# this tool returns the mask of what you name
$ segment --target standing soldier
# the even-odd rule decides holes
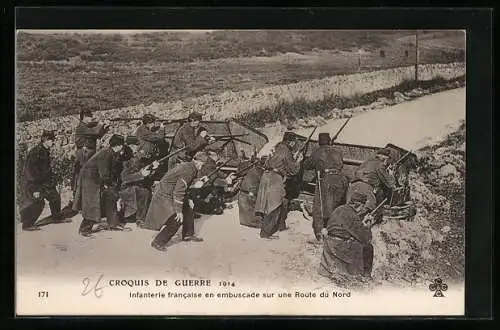
[[[245,226],[257,228],[261,228],[261,224],[259,220],[255,215],[255,205],[259,187],[261,178],[264,172],[265,159],[263,158],[259,163],[252,167],[244,177],[241,183],[238,197],[239,217],[240,224]]]
[[[152,188],[153,182],[150,174],[159,166],[159,162],[154,161],[150,170],[147,162],[143,159],[139,153],[135,153],[133,157],[124,163],[124,167],[121,176],[121,189],[119,193],[121,209],[126,220],[134,216],[135,216],[136,224],[140,227],[144,224],[144,220],[148,209]]]
[[[55,139],[55,134],[51,131],[44,131],[40,142],[28,152],[25,164],[24,173],[24,186],[20,208],[21,221],[23,230],[31,231],[40,229],[35,224],[42,212],[45,205],[44,199],[48,200],[53,222],[59,223],[64,222],[61,213],[61,199],[59,193],[56,189],[56,184],[53,172],[51,166],[51,162],[49,150],[52,146]]]
[[[342,173],[343,165],[343,156],[341,152],[331,145],[331,139],[329,133],[320,133],[318,137],[319,148],[314,151],[309,158],[304,161],[304,169],[314,169],[316,173],[317,184],[316,186],[313,204],[313,229],[316,239],[308,242],[313,243],[318,243],[322,241],[321,231],[326,225],[328,218],[337,207],[345,203],[346,193],[349,183],[347,177]]]
[[[290,134],[285,134],[286,138],[275,146],[274,154],[268,159],[265,170],[261,178],[258,191],[255,207],[255,212],[262,217],[262,225],[259,237],[269,239],[278,237],[274,235],[279,228],[287,227],[284,222],[285,218],[282,214],[283,210],[283,203],[285,196],[285,182],[288,176],[292,176],[298,174],[300,170],[300,164],[303,158],[303,154],[299,154],[295,160],[291,150],[295,141]]]
[[[93,225],[101,221],[102,216],[106,217],[109,229],[114,230],[123,230],[122,226],[120,226],[117,205],[118,195],[115,168],[118,155],[122,149],[124,144],[124,138],[119,135],[113,135],[109,141],[109,147],[102,149],[91,157],[83,166],[78,177],[75,201],[73,208],[76,212],[81,210],[83,220],[79,229],[79,234],[86,237],[91,236]]]
[[[72,181],[73,198],[75,198],[76,183],[79,173],[85,162],[91,158],[96,153],[97,141],[100,138],[109,130],[109,122],[96,123],[95,118],[90,110],[82,110],[80,113],[80,121],[75,131],[74,139],[76,147],[75,160]],[[70,201],[68,205],[69,206],[64,208],[72,208],[73,201]]]
[[[175,234],[182,224],[182,240],[187,241],[199,242],[203,240],[194,235],[194,206],[192,201],[187,199],[187,192],[200,169],[207,160],[207,155],[203,151],[195,154],[192,161],[180,163],[171,170],[163,177],[159,183],[158,189],[154,192],[151,203],[147,212],[143,228],[153,230],[161,230],[152,242],[151,246],[156,249],[162,251],[166,251],[166,245]]]
[[[184,148],[188,149],[169,158],[169,169],[171,169],[178,163],[182,161],[189,161],[193,154],[202,149],[208,144],[207,140],[212,142],[213,138],[208,136],[206,131],[207,130],[199,126],[202,116],[201,114],[194,112],[188,115],[187,121],[189,122],[182,125],[178,130],[172,142],[172,152]]]
[[[139,148],[139,152],[143,158],[149,161],[152,161],[158,158],[159,154],[159,147],[161,143],[164,143],[165,139],[165,132],[164,125],[162,122],[158,131],[152,131],[155,124],[156,117],[150,114],[144,114],[142,121],[142,125],[139,126],[136,131],[136,136],[138,140]]]
[[[373,210],[385,197],[385,191],[388,190],[393,191],[396,187],[395,179],[386,169],[389,164],[390,156],[390,150],[386,149],[380,149],[377,152],[375,157],[364,162],[354,171],[354,178],[349,187],[347,193],[347,202],[356,191],[366,196],[366,201],[363,209],[363,213],[367,213]],[[382,212],[378,212],[375,217],[378,223],[382,215]]]
[[[366,195],[356,192],[351,197],[347,204],[342,205],[335,209],[328,220],[326,229],[324,233],[324,244],[320,267],[318,273],[323,276],[331,278],[340,278],[360,275],[366,277],[370,277],[373,263],[373,247],[371,243],[372,236],[370,224],[365,224],[360,215],[366,202]],[[369,214],[365,219],[371,220]]]

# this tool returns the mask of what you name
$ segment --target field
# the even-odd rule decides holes
[[[222,31],[203,34],[156,33],[130,35],[34,34],[23,32],[17,35],[17,121],[24,121],[78,113],[81,109],[106,110],[142,104],[146,106],[156,103],[164,103],[205,95],[215,95],[228,91],[235,92],[328,77],[339,74],[370,71],[379,69],[411,65],[415,62],[414,41],[412,33],[403,31],[385,32],[335,31],[286,32],[268,31],[231,33]],[[421,64],[455,62],[464,60],[464,38],[461,32],[431,32],[423,33],[424,46],[420,51]],[[445,40],[447,45],[453,45],[444,49],[433,44],[440,44],[440,40]],[[379,51],[384,51],[383,58]]]

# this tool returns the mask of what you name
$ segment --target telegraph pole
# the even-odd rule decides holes
[[[416,54],[415,71],[415,81],[419,82],[418,81],[418,76],[419,58],[419,34],[418,30],[416,30],[415,39],[416,37],[415,50]]]

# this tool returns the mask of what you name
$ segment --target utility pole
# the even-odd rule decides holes
[[[415,71],[415,81],[419,82],[418,81],[418,76],[419,58],[419,34],[418,30],[416,30],[415,39],[416,37],[415,50],[416,54]]]

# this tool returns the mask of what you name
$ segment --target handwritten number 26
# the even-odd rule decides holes
[[[99,284],[103,276],[102,273],[95,284],[91,287],[90,288],[91,284],[90,278],[87,277],[83,279],[83,284],[85,287],[83,291],[82,292],[82,296],[86,296],[87,295],[93,291],[95,297],[100,298],[101,298],[103,293],[103,289]]]

